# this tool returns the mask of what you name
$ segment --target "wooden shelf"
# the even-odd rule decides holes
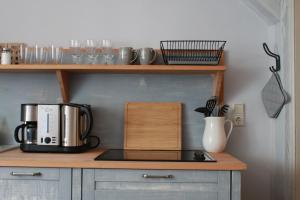
[[[225,71],[226,67],[222,65],[216,66],[201,66],[179,65],[97,65],[89,65],[85,64],[81,65],[69,64],[55,65],[47,64],[41,65],[36,64],[32,65],[0,65],[0,72],[17,72],[19,71],[24,72],[28,71],[29,72],[41,72],[61,70],[71,72],[94,73],[94,72],[105,73],[105,72],[112,73],[203,73],[215,73],[221,71]]]
[[[55,72],[60,85],[61,95],[62,93],[63,102],[66,103],[70,101],[69,88],[69,73],[130,73],[147,74],[151,73],[156,74],[212,74],[214,78],[213,96],[214,95],[219,97],[219,104],[223,103],[224,77],[224,73],[226,69],[225,65],[209,66],[173,65],[102,65],[98,64],[94,65],[82,64],[78,65],[74,64],[61,64],[57,65],[47,64],[39,65],[41,64],[21,64],[17,65],[0,65],[0,72],[5,73],[10,73],[21,72],[25,73],[42,72]],[[224,64],[223,60],[221,63]]]

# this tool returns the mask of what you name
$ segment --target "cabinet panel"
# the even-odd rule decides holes
[[[172,170],[119,170],[101,169],[97,170],[89,169],[83,169],[83,191],[82,195],[84,200],[98,200],[102,199],[109,200],[115,200],[119,199],[128,200],[140,199],[147,200],[165,200],[170,199],[179,200],[230,200],[231,184],[231,171],[194,171]],[[143,174],[150,175],[151,178],[143,178]],[[169,174],[173,178],[167,178]]]
[[[1,199],[10,200],[60,200],[62,199],[71,200],[71,178],[71,169],[58,169],[36,168],[0,168],[0,193]]]
[[[218,193],[216,192],[195,192],[169,191],[159,191],[161,190],[155,191],[141,190],[135,191],[123,190],[125,191],[105,190],[97,190],[95,193],[95,200],[103,200],[101,199],[110,200],[121,200],[119,199],[126,200],[218,200]]]

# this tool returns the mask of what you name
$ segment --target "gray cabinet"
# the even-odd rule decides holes
[[[185,170],[136,170],[114,169],[71,169],[49,168],[20,168],[0,167],[0,199],[11,200],[103,200],[141,200],[236,200],[240,200],[241,177],[239,171],[217,171]]]
[[[45,168],[12,168],[0,167],[0,199],[11,200],[71,200],[72,188],[72,183],[71,185],[72,178],[71,169]]]
[[[84,169],[82,179],[82,200],[135,200],[141,199],[146,200],[231,200],[229,199],[240,200],[240,185],[235,185],[232,182],[232,177],[233,173],[230,171],[198,171],[176,170],[138,170],[88,169]],[[240,180],[239,171],[235,176],[236,180]]]

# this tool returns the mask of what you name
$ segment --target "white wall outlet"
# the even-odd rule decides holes
[[[240,127],[245,126],[245,104],[234,104],[232,115],[231,115],[234,126],[236,126]]]

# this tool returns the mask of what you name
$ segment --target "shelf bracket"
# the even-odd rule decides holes
[[[56,70],[56,75],[59,83],[61,94],[63,101],[63,103],[68,103],[70,101],[69,90],[69,76],[68,72],[61,70]]]
[[[214,80],[213,78],[213,96],[217,96],[218,98],[218,103],[219,105],[223,105],[224,103],[224,72],[216,72],[213,76]]]

